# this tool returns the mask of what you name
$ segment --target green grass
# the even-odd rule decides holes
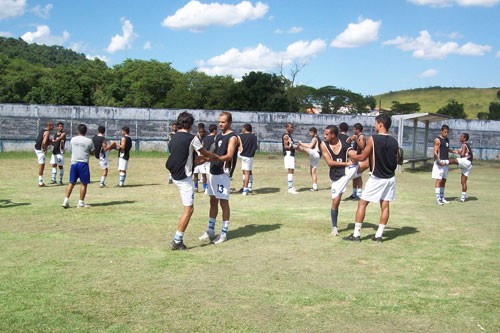
[[[434,87],[428,88],[406,90],[391,92],[376,96],[377,106],[380,100],[382,101],[382,108],[386,109],[390,109],[392,105],[392,101],[397,101],[401,103],[419,103],[421,107],[421,112],[426,112],[435,113],[441,108],[445,106],[453,99],[459,103],[464,104],[464,109],[468,119],[477,119],[478,112],[489,112],[489,106],[491,102],[498,102],[497,93],[500,89],[499,87],[487,88],[447,88]]]
[[[76,210],[78,187],[74,192],[67,210],[61,208],[65,187],[37,188],[35,155],[3,153],[0,157],[0,332],[355,332],[477,332],[500,331],[499,307],[500,287],[498,276],[500,251],[496,185],[500,164],[493,162],[475,162],[469,182],[470,201],[464,204],[456,201],[460,194],[460,175],[455,167],[450,173],[446,195],[454,202],[441,208],[436,205],[430,170],[407,170],[397,175],[397,199],[391,206],[391,217],[381,245],[368,240],[377,228],[379,213],[377,205],[369,204],[361,244],[352,244],[330,236],[330,204],[329,183],[324,163],[319,166],[319,192],[309,192],[308,160],[300,155],[294,183],[301,193],[296,196],[286,194],[286,176],[280,155],[258,155],[254,164],[255,192],[246,198],[234,192],[231,196],[231,221],[228,242],[215,247],[196,239],[206,228],[208,197],[196,193],[195,211],[185,237],[189,252],[172,252],[168,248],[181,211],[179,195],[174,185],[168,185],[163,154],[132,155],[126,188],[113,188],[118,176],[116,170],[111,170],[107,189],[98,187],[99,172],[96,159],[91,162],[92,179],[86,201],[94,207]],[[341,202],[339,220],[342,237],[352,232],[356,202]],[[239,172],[231,183],[235,191],[241,182]]]

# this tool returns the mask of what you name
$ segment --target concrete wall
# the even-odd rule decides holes
[[[120,138],[122,126],[129,126],[136,150],[152,150],[165,151],[167,137],[171,124],[184,109],[151,109],[40,105],[0,104],[0,151],[27,151],[32,150],[37,133],[49,120],[55,123],[63,121],[69,137],[75,134],[77,125],[84,122],[88,127],[88,136],[94,136],[99,125],[103,125],[107,128],[106,137],[115,140]],[[233,129],[239,132],[244,123],[251,123],[258,137],[262,151],[273,152],[281,152],[281,138],[286,122],[292,122],[295,126],[294,139],[309,142],[308,129],[313,126],[321,133],[327,125],[345,122],[351,127],[358,122],[365,127],[364,132],[368,135],[373,132],[374,117],[357,115],[314,115],[298,113],[262,112],[247,112],[233,111]],[[500,159],[500,121],[462,120],[452,119],[445,122],[430,123],[428,139],[425,143],[423,124],[419,124],[417,132],[417,151],[423,155],[425,148],[432,150],[432,140],[439,134],[441,125],[445,123],[450,126],[450,139],[452,147],[459,147],[458,135],[463,132],[470,133],[470,142],[476,157],[484,159]],[[217,122],[220,111],[206,110],[186,110],[193,114],[197,122],[203,122],[207,125]],[[405,121],[404,144],[405,153],[410,152],[413,138],[413,121]],[[397,136],[398,121],[395,120],[391,129],[391,135]]]

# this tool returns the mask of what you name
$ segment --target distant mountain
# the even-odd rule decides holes
[[[402,103],[419,103],[421,107],[420,112],[424,112],[435,113],[441,108],[447,105],[451,100],[455,100],[459,103],[464,105],[464,110],[467,115],[467,119],[477,119],[478,112],[488,112],[489,106],[491,102],[500,102],[500,87],[484,88],[468,88],[446,87],[431,87],[427,88],[423,88],[390,92],[375,96],[377,107],[381,106],[384,109],[390,109],[392,105],[392,101],[396,101]]]

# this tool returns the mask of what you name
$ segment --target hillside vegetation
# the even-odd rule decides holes
[[[487,112],[491,102],[499,102],[497,95],[500,90],[500,87],[486,88],[457,88],[431,87],[426,88],[406,90],[391,92],[375,96],[378,106],[380,102],[383,109],[390,109],[393,100],[402,103],[419,103],[421,107],[421,112],[435,113],[441,108],[447,105],[452,99],[464,105],[464,110],[467,115],[467,119],[476,119],[479,112]]]

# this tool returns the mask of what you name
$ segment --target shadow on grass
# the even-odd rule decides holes
[[[405,226],[400,228],[396,228],[388,226],[386,226],[384,232],[383,237],[383,241],[389,241],[395,238],[413,234],[420,232],[415,227],[411,227]],[[362,233],[364,229],[365,233],[369,227],[375,231],[378,229],[378,225],[364,222],[363,224]],[[345,231],[354,229],[354,223],[349,223],[345,229],[338,231]],[[369,240],[373,237],[373,233],[361,238],[361,240]]]
[[[108,206],[125,204],[130,204],[135,203],[138,201],[124,200],[122,201],[112,201],[100,203],[92,203],[91,205],[92,207],[96,207],[103,206],[101,207]]]
[[[31,205],[31,203],[20,203],[14,202],[9,199],[1,199],[0,202],[0,208],[9,208],[13,207],[22,206]]]
[[[268,232],[276,230],[280,228],[281,228],[282,224],[261,225],[257,224],[249,224],[244,226],[233,230],[230,230],[228,235],[232,239],[245,237],[249,237],[259,233]]]
[[[280,192],[280,188],[274,187],[267,187],[263,188],[254,189],[252,192],[252,193],[257,194],[267,194],[276,193]]]
[[[149,184],[125,184],[121,187],[124,188],[131,188],[136,187],[153,186],[158,186],[163,184],[157,183],[151,183]],[[114,187],[118,187],[120,186],[116,186]]]
[[[424,166],[416,167],[412,169],[411,167],[404,168],[404,171],[402,172],[415,173],[419,173],[426,172],[424,173],[431,172],[432,170],[432,168],[433,164],[428,164],[430,165]]]

